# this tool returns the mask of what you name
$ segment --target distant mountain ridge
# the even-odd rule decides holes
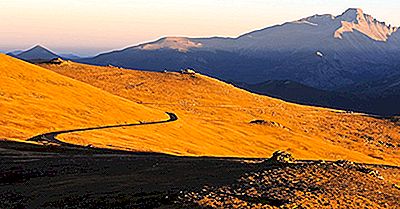
[[[25,51],[20,52],[15,54],[14,53],[8,54],[10,55],[23,60],[31,62],[43,62],[51,60],[57,58],[61,57],[60,56],[46,48],[40,45],[37,45],[32,48]]]
[[[265,42],[258,46],[254,45],[250,45],[245,41],[249,42],[252,39],[263,39],[265,34],[263,32],[271,29],[278,28],[282,26],[293,25],[299,25],[315,27],[323,27],[324,30],[330,29],[332,31],[326,35],[339,39],[343,39],[344,34],[356,31],[376,41],[387,41],[393,33],[397,31],[399,27],[393,27],[383,22],[379,22],[370,15],[366,14],[360,9],[349,9],[341,15],[335,17],[335,16],[329,14],[323,15],[316,15],[283,24],[255,31],[242,35],[237,38],[221,38],[217,37],[211,38],[196,38],[174,37],[166,37],[152,43],[140,45],[139,48],[143,50],[172,49],[179,49],[183,48],[187,51],[192,48],[200,48],[222,50],[232,51],[241,49],[254,48],[262,49],[261,47],[268,49],[272,48],[266,44],[270,42]],[[219,44],[215,42],[219,40]],[[172,44],[166,44],[164,43],[174,43]],[[284,36],[283,38],[288,38]]]
[[[363,13],[362,9],[349,9],[339,16],[327,15],[317,15],[251,32],[235,38],[222,38],[218,37],[202,38],[167,37],[151,43],[147,43],[117,51],[101,54],[93,58],[83,59],[79,61],[90,64],[123,66],[121,67],[149,70],[178,69],[190,66],[205,74],[217,77],[224,80],[231,80],[239,82],[254,83],[264,82],[266,80],[290,80],[308,85],[315,88],[330,90],[387,76],[397,72],[395,68],[400,62],[397,58],[400,53],[400,33],[397,27],[393,27],[377,20],[371,16]]]
[[[56,58],[60,58],[68,60],[73,60],[82,59],[82,58],[76,55],[71,53],[65,54],[58,54],[49,49],[45,47],[40,45],[38,45],[26,50],[18,50],[12,51],[7,53],[7,55],[26,61],[33,63],[36,63],[47,62]]]

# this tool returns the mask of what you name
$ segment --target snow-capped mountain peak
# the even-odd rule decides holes
[[[392,33],[396,32],[398,28],[386,25],[386,23],[378,21],[370,15],[364,13],[362,9],[349,9],[341,15],[335,18],[341,21],[341,27],[335,31],[334,37],[342,40],[344,33],[347,33],[357,31],[363,34],[376,41],[386,41],[390,37]]]

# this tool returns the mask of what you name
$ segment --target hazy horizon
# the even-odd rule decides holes
[[[344,0],[325,1],[309,0],[304,1],[274,0],[266,2],[259,0],[244,1],[238,0],[226,0],[184,1],[173,0],[168,2],[159,0],[113,0],[88,0],[84,1],[74,0],[67,1],[63,0],[56,1],[44,0],[6,0],[0,2],[1,13],[0,32],[0,51],[24,50],[38,44],[42,45],[58,53],[74,53],[83,56],[93,55],[102,52],[126,47],[168,36],[208,37],[213,36],[236,37],[247,32],[306,17],[316,14],[326,14],[339,15],[349,8],[361,8],[367,13],[378,19],[394,26],[400,26],[400,15],[397,11],[400,7],[400,2],[392,0],[380,1],[373,0],[348,2]]]

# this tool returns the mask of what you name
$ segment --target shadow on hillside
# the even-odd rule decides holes
[[[168,156],[172,156],[170,155],[161,153],[151,152],[136,152],[120,150],[112,149],[101,148],[91,147],[87,147],[76,145],[69,144],[69,146],[48,145],[46,146],[35,144],[25,143],[12,141],[0,140],[0,149],[4,149],[2,154],[0,155],[4,155],[4,150],[14,150],[14,152],[27,153],[31,155],[36,155],[45,153],[49,156],[54,155],[84,155],[103,154],[126,155],[149,155]]]
[[[110,150],[87,151],[56,146],[42,146],[33,144],[5,141],[0,141],[0,202],[0,208],[59,208],[67,205],[71,208],[100,208],[124,208],[153,208],[166,205],[171,208],[179,195],[186,191],[201,188],[206,185],[211,186],[225,185],[232,183],[246,173],[260,169],[260,164],[244,163],[242,159],[232,158],[190,157],[180,157],[157,153],[130,152]]]

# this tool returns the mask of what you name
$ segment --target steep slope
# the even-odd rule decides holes
[[[352,32],[356,30],[364,34],[374,40],[379,41],[387,41],[390,36],[395,32],[396,32],[398,28],[389,26],[386,26],[386,24],[378,21],[371,16],[366,14],[364,14],[363,10],[359,9],[353,9],[345,15],[347,17],[343,16],[342,27],[338,29],[335,33],[335,38],[338,38],[342,39],[344,33],[348,33]]]
[[[244,89],[258,94],[270,96],[276,98],[282,99],[286,101],[303,104],[324,107],[329,107],[338,109],[349,110],[358,110],[362,109],[364,112],[368,112],[368,109],[363,109],[363,103],[369,100],[365,98],[356,96],[355,94],[351,94],[344,92],[343,93],[323,90],[318,89],[304,85],[303,84],[288,80],[272,80],[264,82],[255,84],[238,83],[237,86]]]
[[[235,85],[246,90],[263,95],[270,96],[292,102],[301,104],[332,108],[366,113],[383,116],[392,116],[400,114],[400,110],[398,105],[400,101],[400,76],[393,75],[392,77],[364,83],[344,87],[344,88],[333,91],[322,90],[301,84],[293,81],[285,80],[273,80],[255,84],[235,83]]]
[[[317,15],[259,30],[242,35],[236,38],[200,38],[166,37],[154,42],[127,48],[123,50],[102,54],[93,58],[79,60],[85,63],[100,65],[112,65],[135,69],[154,70],[173,69],[178,70],[185,67],[194,67],[201,73],[214,76],[224,80],[231,80],[236,82],[257,83],[269,80],[292,80],[316,88],[327,90],[331,90],[353,84],[379,78],[384,78],[396,72],[396,66],[400,63],[396,56],[400,53],[400,39],[396,38],[398,33],[397,28],[376,20],[371,16],[366,14],[360,9],[349,9],[339,16],[327,15]]]
[[[197,155],[262,157],[268,156],[277,149],[289,150],[300,158],[315,159],[347,159],[364,162],[399,163],[400,127],[391,122],[355,114],[349,114],[339,111],[304,106],[288,103],[275,99],[250,93],[214,79],[199,74],[193,75],[174,73],[161,73],[127,70],[114,67],[98,67],[67,62],[60,64],[43,64],[42,66],[56,72],[90,84],[109,92],[146,106],[176,113],[180,119],[172,124],[114,130],[60,135],[63,140],[84,145],[91,144],[101,147],[114,147],[131,150],[152,151],[183,155]],[[254,120],[265,120],[258,123]]]
[[[369,94],[373,96],[381,96],[396,95],[400,95],[400,74],[394,74],[396,75],[391,75],[391,76],[381,80],[376,80],[359,84],[354,86],[348,87],[346,88],[352,88],[351,90],[356,93],[361,94]],[[338,90],[345,91],[346,91],[346,89],[340,89]]]
[[[31,62],[45,62],[59,57],[60,56],[56,54],[48,49],[44,48],[43,46],[37,45],[30,49],[19,53],[14,55],[16,57],[23,60]]]
[[[0,139],[11,139],[24,140],[39,134],[51,131],[115,124],[120,124],[128,122],[134,123],[140,120],[162,120],[168,117],[162,112],[147,108],[103,91],[87,84],[65,77],[53,72],[8,56],[0,53],[0,110],[1,114],[0,121]]]
[[[398,105],[400,102],[400,74],[394,74],[396,75],[389,76],[385,78],[362,83],[355,85],[348,86],[344,88],[337,90],[343,92],[347,92],[351,91],[358,95],[365,95],[368,99],[366,104],[376,110],[378,114],[385,115],[400,115],[400,110]]]

